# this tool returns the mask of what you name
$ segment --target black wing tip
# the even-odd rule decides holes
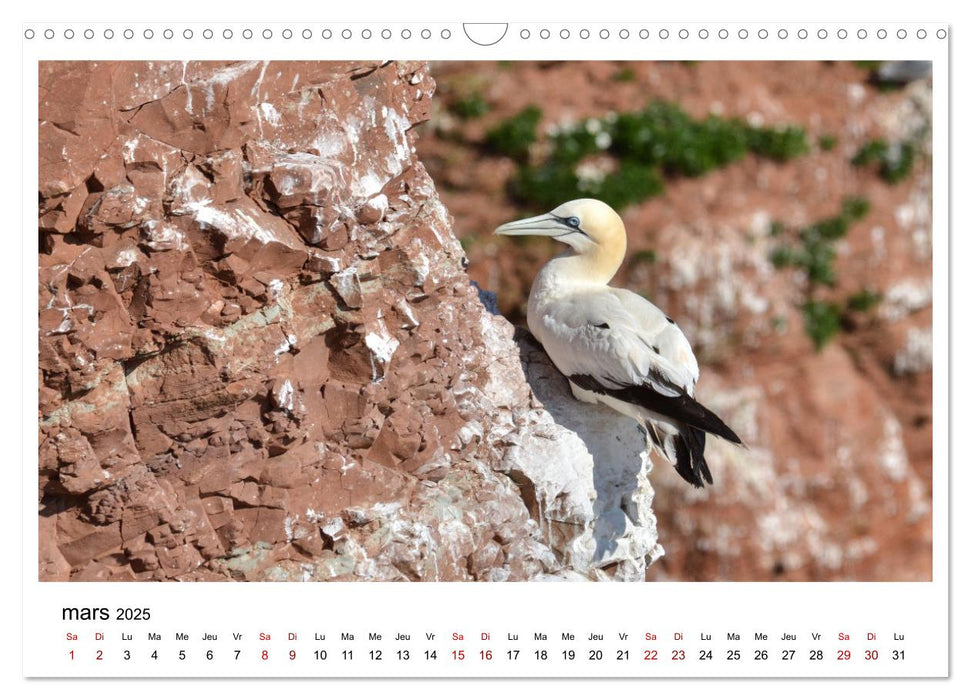
[[[713,413],[711,415],[715,417],[719,422],[722,429],[717,431],[713,430],[707,432],[709,432],[732,443],[743,447],[747,447],[738,435]]]
[[[743,445],[743,441],[719,416],[709,409],[696,401],[696,405],[700,410],[702,414],[698,420],[690,420],[686,421],[691,426],[702,430],[724,439],[736,445]]]

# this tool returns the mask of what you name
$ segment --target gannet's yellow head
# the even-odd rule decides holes
[[[546,214],[501,225],[494,232],[499,235],[538,235],[551,237],[568,245],[588,263],[591,276],[612,278],[623,260],[626,250],[626,230],[621,218],[610,206],[597,199],[578,199],[564,203]]]

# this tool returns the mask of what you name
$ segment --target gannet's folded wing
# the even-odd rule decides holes
[[[543,346],[560,371],[582,388],[640,406],[653,413],[720,436],[737,443],[742,442],[723,421],[693,398],[694,389],[698,376],[698,365],[688,342],[680,329],[655,306],[632,291],[609,289],[580,291],[546,306],[540,321]]]
[[[659,393],[670,396],[692,393],[698,376],[698,367],[689,344],[681,331],[655,306],[637,294],[617,294],[624,291],[607,288],[600,290],[582,290],[544,306],[541,321],[541,341],[560,370],[567,375],[578,374],[591,375],[606,386],[616,388],[649,384]]]

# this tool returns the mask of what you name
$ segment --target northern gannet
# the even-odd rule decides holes
[[[620,216],[608,205],[596,199],[578,199],[564,203],[546,214],[501,225],[494,232],[500,235],[543,235],[567,244],[571,248],[547,262],[533,281],[527,306],[527,325],[556,366],[568,378],[574,396],[581,401],[603,404],[638,421],[653,446],[660,450],[681,477],[698,488],[713,481],[703,453],[708,432],[740,445],[742,441],[720,418],[693,398],[700,370],[687,338],[671,318],[649,301],[636,293],[607,285],[621,266],[626,252],[626,229]]]

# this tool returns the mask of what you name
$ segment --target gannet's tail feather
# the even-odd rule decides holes
[[[674,438],[676,459],[672,460],[679,475],[687,481],[696,487],[703,487],[705,482],[712,485],[713,479],[704,456],[704,450],[706,435],[704,431],[690,426],[684,426]]]
[[[648,449],[658,449],[673,465],[678,474],[686,481],[696,487],[703,487],[705,483],[712,484],[713,479],[704,456],[706,433],[702,430],[681,424],[677,432],[668,432],[652,421],[642,422],[649,441]]]

